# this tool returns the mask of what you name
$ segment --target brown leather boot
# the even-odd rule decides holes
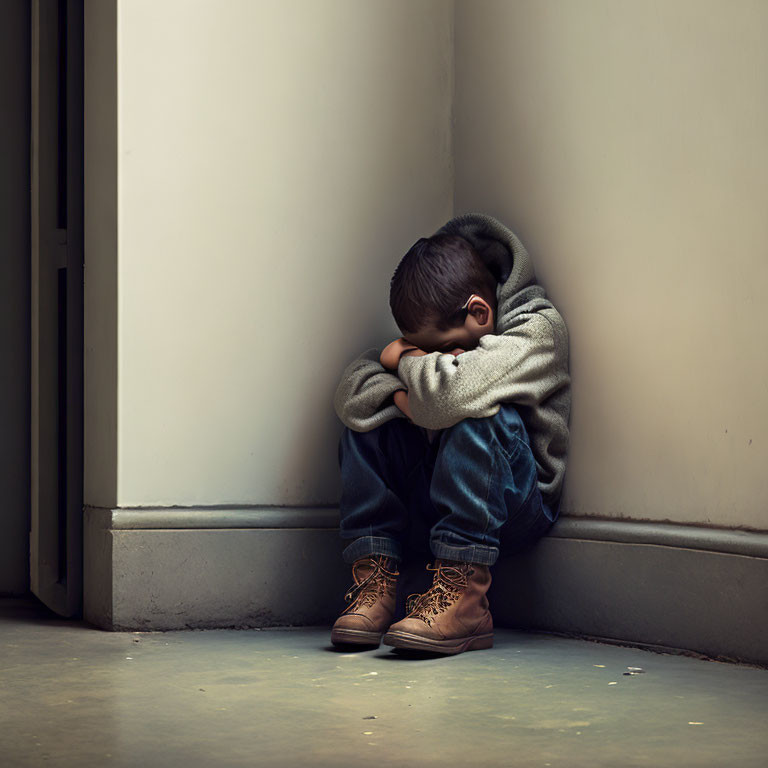
[[[381,555],[372,555],[357,559],[352,565],[355,584],[345,595],[345,600],[351,603],[334,623],[331,634],[332,644],[340,645],[353,643],[378,646],[394,615],[396,599],[396,578],[400,572],[396,570],[397,560]]]
[[[422,595],[409,595],[407,606],[408,613],[404,619],[391,625],[383,640],[384,644],[400,648],[454,654],[469,650],[489,648],[493,646],[493,625],[486,594],[491,582],[489,566],[480,564],[436,559],[434,568],[428,565],[426,569],[435,571],[432,587]]]

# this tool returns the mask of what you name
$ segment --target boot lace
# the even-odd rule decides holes
[[[431,627],[435,616],[449,608],[452,603],[456,601],[467,586],[469,577],[473,572],[468,563],[456,563],[452,564],[440,563],[435,567],[427,566],[427,570],[436,572],[432,586],[423,594],[416,593],[409,595],[406,601],[406,609],[408,617],[421,619]]]
[[[351,609],[353,605],[357,607],[371,607],[382,597],[392,590],[394,586],[394,580],[399,575],[399,571],[386,568],[381,560],[374,558],[356,562],[353,566],[353,576],[355,583],[344,596],[345,601],[351,604],[347,610]],[[373,569],[366,577],[361,579],[358,572],[363,566],[373,565]]]

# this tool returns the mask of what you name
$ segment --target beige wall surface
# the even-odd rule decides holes
[[[768,79],[768,6],[765,2],[693,0],[634,2],[607,0],[499,2],[459,0],[456,10],[455,213],[476,209],[495,214],[518,232],[536,260],[538,275],[570,327],[573,385],[572,440],[564,513],[768,528],[768,324],[764,315],[768,289]]]
[[[441,0],[322,0],[191,2],[184,0],[122,0],[117,3],[118,299],[117,504],[122,505],[293,504],[336,503],[339,493],[337,442],[341,430],[331,400],[342,368],[369,344],[385,343],[397,334],[388,309],[389,278],[401,256],[417,237],[438,228],[452,213],[451,99],[452,95],[452,4]]]

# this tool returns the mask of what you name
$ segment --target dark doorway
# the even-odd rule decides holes
[[[57,613],[78,617],[82,601],[83,420],[83,0],[7,0],[0,5],[0,233],[0,348],[3,354],[0,401],[0,596],[26,595],[30,590]]]
[[[31,403],[30,580],[32,592],[57,613],[67,616],[79,616],[82,604],[83,453],[83,234],[84,230],[83,189],[83,0],[39,0],[31,5],[31,127],[30,281],[31,289]]]
[[[0,166],[0,346],[3,360],[0,381],[0,587],[0,596],[23,595],[29,591],[30,463],[30,3],[26,0],[6,0],[0,7]]]

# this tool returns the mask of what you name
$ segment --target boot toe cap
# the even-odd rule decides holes
[[[367,632],[376,631],[380,631],[368,617],[362,614],[354,613],[341,615],[333,625],[333,629],[348,629]]]
[[[436,628],[432,627],[423,620],[414,618],[405,618],[389,626],[388,632],[399,632],[431,639],[441,640],[445,638]]]
[[[359,645],[379,645],[383,632],[366,616],[359,614],[344,614],[334,623],[331,633],[331,640],[334,645],[345,646],[350,644]]]

